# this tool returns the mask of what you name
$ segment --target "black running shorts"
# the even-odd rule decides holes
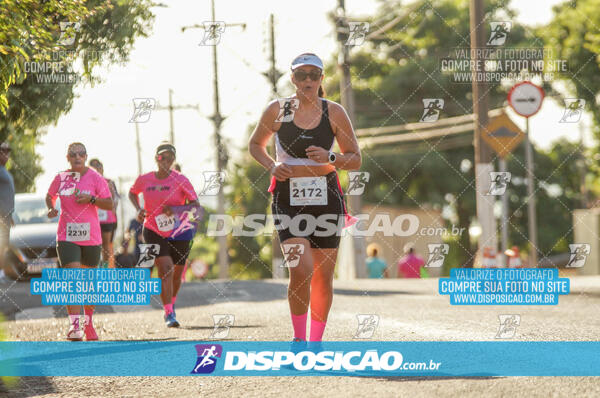
[[[146,244],[158,244],[160,247],[158,257],[166,256],[170,256],[174,264],[182,266],[185,265],[191,249],[192,244],[192,240],[169,240],[163,237],[151,230],[143,227],[143,239]]]
[[[272,193],[272,203],[271,207],[275,225],[278,231],[279,238],[281,243],[290,238],[296,237],[308,239],[312,248],[338,248],[345,218],[345,207],[336,172],[331,172],[325,176],[327,201],[326,205],[305,205],[293,206],[290,202],[290,196],[297,194],[289,179],[285,181],[276,181]],[[277,222],[282,215],[287,216],[292,220],[287,228],[283,228],[287,225]],[[323,225],[325,220],[328,225]]]
[[[99,245],[88,246],[78,245],[72,242],[62,241],[57,241],[57,252],[59,260],[59,265],[63,267],[68,264],[73,263],[78,263],[85,266],[92,267],[97,267],[99,263],[101,255],[101,246]]]

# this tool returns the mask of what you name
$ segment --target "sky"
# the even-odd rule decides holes
[[[104,80],[100,85],[79,87],[71,112],[61,117],[56,126],[50,126],[38,150],[44,172],[35,180],[38,192],[45,192],[55,174],[68,167],[65,155],[69,142],[82,141],[87,147],[89,158],[96,157],[103,161],[106,177],[123,177],[123,191],[128,190],[137,174],[137,159],[135,153],[135,127],[129,122],[133,113],[133,98],[155,98],[160,106],[167,105],[169,88],[174,89],[174,104],[197,104],[200,110],[177,110],[174,115],[175,139],[178,160],[184,172],[199,192],[203,185],[202,171],[215,170],[213,127],[208,117],[213,113],[212,63],[210,46],[199,46],[204,30],[192,29],[182,32],[181,27],[210,21],[210,1],[180,0],[169,2],[169,8],[155,8],[156,19],[151,37],[137,39],[128,63],[97,71]],[[261,72],[268,70],[267,23],[270,12],[275,15],[277,69],[288,72],[289,63],[298,54],[309,51],[321,55],[325,63],[333,63],[336,44],[332,23],[326,15],[337,6],[337,0],[311,0],[300,2],[261,0],[246,2],[227,0],[216,0],[216,19],[231,23],[246,23],[245,29],[238,26],[227,27],[218,46],[220,97],[221,113],[227,117],[222,126],[222,133],[233,156],[246,147],[247,126],[256,123],[270,98],[270,85]],[[556,124],[562,113],[562,107],[552,101],[545,101],[541,111],[530,120],[532,142],[546,148],[551,141],[561,138],[577,140],[580,134],[576,124]],[[154,109],[147,122],[139,124],[142,152],[142,172],[148,172],[154,169],[154,148],[169,136],[169,116],[167,111]],[[512,1],[519,14],[518,21],[530,25],[547,23],[552,16],[551,8],[558,0]],[[347,15],[356,18],[373,13],[378,4],[373,0],[346,0]],[[280,94],[289,96],[289,72],[280,81]],[[512,113],[514,121],[523,127],[524,120]]]

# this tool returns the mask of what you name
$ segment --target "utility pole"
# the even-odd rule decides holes
[[[355,124],[355,114],[353,90],[351,80],[349,47],[346,43],[349,33],[349,29],[345,13],[345,0],[338,0],[338,6],[336,14],[336,18],[337,38],[339,46],[338,67],[341,71],[342,76],[340,83],[341,104],[346,110],[353,125]],[[354,266],[356,277],[362,278],[367,276],[365,259],[366,259],[365,239],[361,236],[353,236],[353,252],[350,257]],[[355,214],[359,214],[361,210],[361,195],[350,195],[348,200],[351,211]]]
[[[587,171],[585,153],[584,138],[584,134],[585,128],[582,120],[578,121],[578,126],[580,137],[579,136],[580,144],[580,158],[578,161],[581,171],[580,183],[581,203],[581,208],[586,210],[589,206],[588,201],[588,192],[586,184],[586,177]]]
[[[269,35],[270,69],[262,74],[271,82],[272,99],[278,98],[277,85],[277,81],[284,75],[280,71],[276,69],[275,52],[274,18],[273,14],[270,14],[269,21]],[[281,250],[280,243],[277,232],[274,230],[272,238],[272,275],[274,279],[282,279],[286,277],[284,270],[282,266],[284,261],[283,254]],[[273,157],[276,156],[275,140],[273,137],[271,148]]]
[[[485,32],[483,28],[484,10],[483,0],[470,0],[471,59],[475,64],[480,66],[472,71],[473,112],[475,116],[474,146],[476,189],[476,198],[477,218],[481,226],[482,231],[479,238],[478,253],[475,259],[475,264],[480,263],[481,256],[484,247],[491,247],[495,253],[497,249],[496,221],[493,214],[494,196],[485,196],[490,186],[490,173],[493,169],[492,158],[492,151],[481,137],[488,122],[488,105],[487,84],[477,76],[477,69],[484,70],[485,66],[485,59],[478,50],[485,47]]]
[[[213,122],[215,131],[215,146],[217,153],[217,170],[220,175],[226,168],[228,160],[228,155],[222,143],[221,132],[221,125],[225,118],[220,112],[219,99],[218,72],[217,43],[212,46],[213,72],[214,102],[214,113],[208,118]],[[225,279],[229,278],[229,260],[227,250],[227,237],[222,235],[217,237],[219,248],[218,252],[219,274],[219,279]],[[217,214],[225,215],[225,199],[222,185],[217,193]],[[209,28],[213,38],[217,33],[217,27],[219,26],[216,22],[214,0],[211,0],[211,11],[212,23]],[[242,23],[240,24],[222,24],[221,27],[236,26],[241,26],[245,29],[246,24]],[[189,28],[206,28],[202,25],[192,25],[194,26],[183,27],[182,32]]]
[[[217,44],[212,47],[213,69],[214,101],[214,114],[209,118],[213,121],[215,130],[215,145],[217,152],[217,170],[220,174],[226,168],[227,158],[222,143],[221,130],[221,126],[224,119],[220,112],[219,98],[218,71]],[[218,238],[219,246],[218,256],[219,266],[219,278],[226,279],[229,277],[229,261],[227,251],[227,237],[220,234]],[[225,201],[223,187],[218,190],[217,205],[217,213],[224,216],[225,210],[224,203]],[[214,0],[211,0],[211,8],[212,22],[216,21],[215,16],[215,11]]]
[[[527,180],[528,212],[528,231],[531,251],[529,257],[529,266],[534,268],[538,267],[538,250],[537,229],[536,210],[534,184],[534,164],[532,143],[530,138],[529,117],[526,117],[526,133],[525,144],[526,152]]]
[[[509,207],[508,192],[505,192],[501,197],[501,205],[502,209],[501,216],[501,252],[498,257],[501,261],[501,267],[507,266],[506,255],[505,253],[508,249],[508,217]],[[505,157],[500,157],[499,162],[499,172],[507,172],[507,162]]]
[[[275,46],[274,23],[274,18],[273,14],[270,14],[269,21],[269,39],[270,61],[270,69],[262,74],[271,82],[272,96],[276,99],[278,95],[277,90],[277,83],[279,79],[283,76],[283,73],[276,69],[275,54]]]
[[[192,109],[199,110],[199,104],[193,105],[189,104],[183,105],[174,105],[172,100],[173,90],[169,88],[169,102],[168,106],[157,106],[156,109],[159,110],[169,110],[170,128],[170,143],[175,146],[174,118],[174,111],[180,109]]]
[[[142,165],[141,152],[141,148],[139,130],[138,122],[134,122],[135,127],[136,141],[137,161],[138,172],[138,176],[142,174]]]

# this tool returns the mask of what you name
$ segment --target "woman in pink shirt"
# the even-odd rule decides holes
[[[165,312],[164,319],[167,327],[180,327],[175,317],[174,307],[178,291],[181,284],[181,276],[191,248],[192,240],[176,240],[171,238],[175,225],[175,219],[171,206],[178,206],[186,204],[199,205],[197,195],[188,179],[182,174],[171,168],[177,155],[174,145],[163,143],[157,147],[155,158],[159,170],[139,176],[129,191],[129,198],[138,212],[138,221],[143,223],[143,236],[145,244],[152,244],[158,247],[154,263],[158,268],[158,274],[162,281],[161,298]],[[144,204],[142,209],[139,203],[139,194],[143,194]]]
[[[68,148],[67,159],[71,165],[70,169],[59,173],[52,182],[47,192],[46,201],[48,209],[48,218],[55,218],[59,212],[55,207],[56,199],[60,197],[60,214],[57,233],[57,250],[60,266],[66,268],[92,268],[97,267],[100,260],[101,246],[102,241],[98,213],[98,208],[107,210],[112,209],[113,205],[109,189],[105,179],[92,169],[85,166],[87,155],[85,146],[80,143],[71,143]],[[84,332],[87,340],[98,340],[92,321],[94,306],[84,304],[85,326],[83,331],[79,323],[80,305],[66,305],[71,325],[67,335],[68,340],[82,340]]]
[[[423,267],[425,263],[422,257],[416,254],[414,247],[412,243],[407,243],[404,247],[405,256],[398,261],[398,277],[411,278],[420,278],[420,273],[421,267]]]
[[[98,159],[93,159],[89,161],[89,166],[96,170],[99,174],[105,178],[110,190],[113,203],[113,208],[109,210],[98,209],[98,215],[100,223],[102,238],[102,258],[104,267],[109,266],[110,268],[114,268],[114,250],[113,245],[114,235],[117,225],[116,209],[118,204],[119,196],[114,181],[105,177],[103,173],[104,172],[103,165]]]

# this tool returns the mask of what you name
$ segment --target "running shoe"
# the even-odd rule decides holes
[[[324,350],[321,341],[311,341],[307,343],[306,349],[316,354]]]
[[[180,325],[176,319],[175,316],[174,312],[170,312],[164,316],[164,318],[166,326],[170,328],[175,327],[179,327]]]
[[[289,351],[295,354],[306,350],[307,345],[306,341],[299,338],[294,338],[290,344],[290,348]],[[283,369],[295,371],[298,370],[292,365],[294,364],[284,364],[286,365],[281,365],[281,369]]]
[[[307,347],[307,343],[306,341],[299,338],[294,338],[291,343],[290,347],[290,351],[294,353],[299,353],[297,352],[305,351]]]
[[[84,331],[80,328],[79,319],[77,318],[75,319],[74,319],[67,334],[66,339],[72,341],[82,341],[84,333]]]

